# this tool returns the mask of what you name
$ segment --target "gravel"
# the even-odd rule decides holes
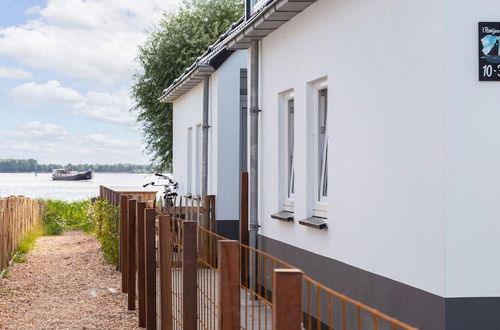
[[[120,291],[120,276],[113,265],[104,265],[97,240],[79,231],[67,231],[60,236],[42,237],[38,239],[35,249],[27,255],[27,261],[23,263],[16,263],[11,267],[8,277],[0,281],[0,329],[137,329],[137,312],[127,310],[127,296]]]

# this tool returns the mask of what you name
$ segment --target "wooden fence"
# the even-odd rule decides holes
[[[148,208],[145,203],[121,195],[120,220],[126,229],[121,240],[126,256],[122,257],[122,291],[128,294],[128,310],[138,309],[138,326],[150,329],[255,329],[300,330],[304,329],[410,330],[414,328],[366,305],[341,294],[315,281],[301,270],[263,251],[251,247],[239,241],[229,240],[211,230],[210,225],[216,221],[211,218],[210,205],[215,203],[215,196],[184,199],[168,209]]]
[[[44,207],[42,203],[38,201],[21,196],[13,196],[0,199],[0,270],[8,266],[12,254],[17,248],[19,242],[25,234],[41,221],[43,214]]]

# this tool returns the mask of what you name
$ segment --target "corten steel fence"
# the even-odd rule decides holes
[[[337,292],[314,280],[307,275],[303,275],[302,290],[304,304],[303,323],[303,328],[309,330],[335,329],[344,330],[350,329],[365,330],[412,330],[417,329],[376,310],[364,304]]]
[[[44,204],[38,201],[21,196],[12,196],[0,199],[0,272],[3,268],[8,266],[12,253],[17,250],[18,244],[22,237],[42,220],[44,207]]]
[[[251,247],[238,241],[231,241],[206,227],[215,222],[210,213],[210,203],[215,204],[215,199],[207,202],[206,198],[180,197],[167,208],[146,208],[145,202],[139,203],[121,196],[126,203],[120,203],[122,212],[135,210],[135,215],[124,218],[135,235],[135,239],[128,235],[128,267],[126,272],[122,270],[122,278],[127,277],[129,310],[135,308],[136,291],[130,288],[136,287],[139,304],[139,325],[151,329],[158,327],[162,329],[290,329],[383,330],[413,330],[414,328],[374,309],[339,293],[316,281],[291,265],[263,251]]]

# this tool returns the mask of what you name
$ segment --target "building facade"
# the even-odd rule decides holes
[[[202,73],[207,80],[208,100],[208,132],[207,177],[207,194],[216,196],[216,215],[218,231],[226,237],[237,238],[239,227],[239,187],[241,164],[240,153],[245,152],[240,143],[240,122],[246,110],[246,51],[238,51],[226,56],[223,62]],[[163,99],[173,103],[173,176],[179,184],[179,194],[186,196],[200,196],[202,192],[203,141],[204,81],[195,79],[190,88],[181,93],[175,95],[173,90],[163,95]]]
[[[259,145],[258,192],[259,247],[297,266],[337,290],[422,329],[500,329],[500,284],[500,260],[496,257],[500,247],[500,202],[499,150],[500,146],[500,113],[495,95],[500,95],[500,82],[478,82],[478,22],[499,22],[500,2],[454,1],[298,1],[285,0],[254,3],[245,27],[225,41],[230,49],[248,48],[258,52]],[[257,39],[258,47],[251,46]]]
[[[257,231],[257,247],[302,269],[314,278],[340,292],[421,329],[500,329],[500,261],[496,254],[500,249],[500,171],[500,135],[499,82],[483,82],[478,80],[481,41],[478,37],[478,22],[499,22],[500,2],[464,0],[383,1],[281,0],[248,0],[245,18],[224,35],[218,45],[230,51],[249,50],[246,65],[248,69],[248,122],[239,121],[240,132],[246,128],[258,135],[240,134],[238,161],[242,172],[247,161],[250,174],[250,210],[251,230]],[[200,123],[183,124],[194,117],[188,113],[202,106],[189,100],[191,94],[200,101],[201,86],[187,82],[187,93],[174,102],[174,139],[185,142],[174,142],[174,175],[188,179],[189,171],[176,169],[176,157],[185,157],[178,163],[187,164],[186,150],[196,134],[188,131]],[[226,135],[216,137],[222,125],[230,125],[214,109],[217,128],[212,128],[212,192],[222,195],[228,186],[219,184],[227,172],[216,170],[222,158],[238,146],[225,149]],[[219,102],[228,95],[223,92],[211,96],[211,102]],[[241,76],[234,75],[233,86],[240,84]],[[492,66],[492,74],[500,75],[500,67]],[[492,39],[498,38],[500,32],[492,31]],[[175,112],[186,108],[180,117]],[[220,207],[226,207],[222,197]]]

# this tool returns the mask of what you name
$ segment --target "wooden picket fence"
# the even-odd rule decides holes
[[[132,310],[138,309],[138,326],[148,329],[214,329],[228,329],[319,330],[328,329],[351,330],[415,330],[417,329],[366,305],[331,289],[311,278],[301,270],[261,250],[246,245],[248,222],[247,215],[248,205],[244,199],[241,208],[241,241],[230,240],[216,233],[215,204],[216,196],[178,197],[170,201],[168,206],[161,203],[152,207],[136,196],[123,194],[119,196],[120,214],[120,262],[122,292],[127,293],[127,309]],[[248,175],[242,175],[241,196],[248,197]]]
[[[23,236],[42,220],[44,207],[43,203],[32,199],[21,196],[13,196],[0,199],[0,270],[8,266],[12,254],[17,248],[19,242]]]

